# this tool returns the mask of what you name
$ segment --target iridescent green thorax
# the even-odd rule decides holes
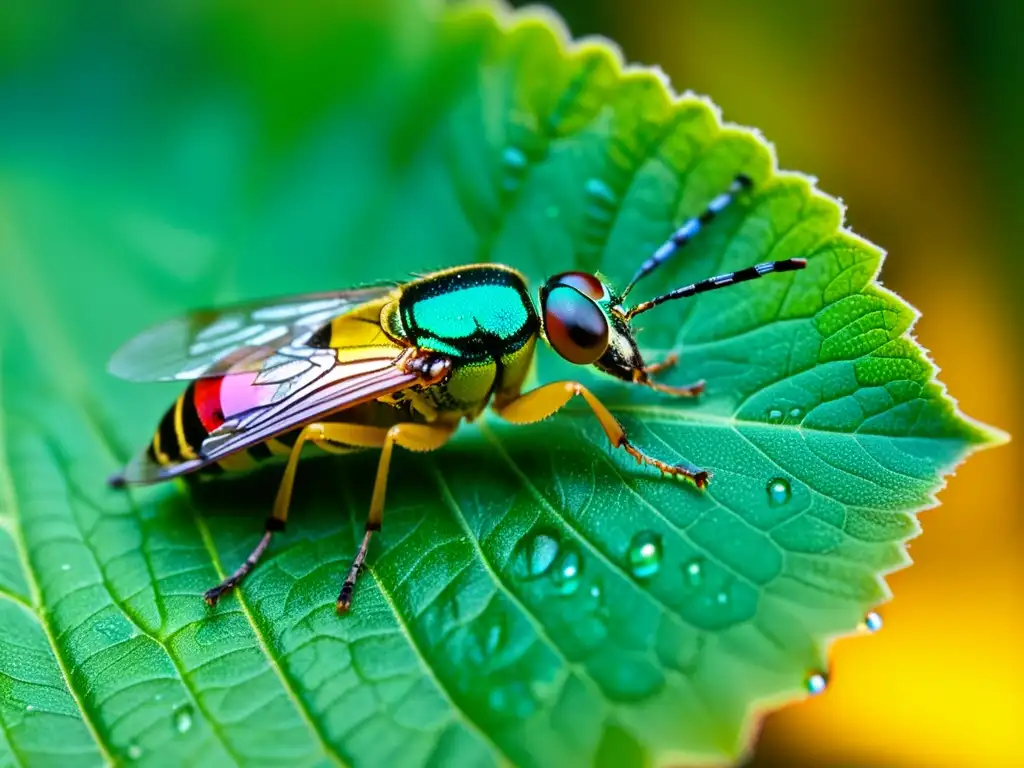
[[[397,306],[389,306],[382,317],[382,323],[389,334],[420,347],[452,356],[461,362],[481,361],[495,358],[520,348],[537,333],[539,323],[522,274],[502,265],[476,265],[436,273],[403,286]]]
[[[482,264],[437,272],[403,286],[396,299],[385,306],[380,315],[380,326],[394,339],[450,356],[453,360],[453,372],[447,383],[429,389],[424,395],[438,411],[462,412],[470,417],[480,411],[492,395],[503,396],[519,390],[528,370],[539,328],[539,321],[524,278],[518,271],[502,265]]]

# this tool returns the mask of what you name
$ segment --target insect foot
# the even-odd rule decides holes
[[[691,479],[698,489],[705,490],[709,484],[712,477],[711,473],[705,470],[699,471],[691,475],[686,471],[686,465],[677,465],[674,467],[679,470],[679,474]]]
[[[236,584],[226,582],[225,583],[217,586],[206,591],[203,596],[204,601],[208,606],[213,607],[217,604],[221,596],[226,592],[233,588]]]

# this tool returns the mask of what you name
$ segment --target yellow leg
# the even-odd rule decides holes
[[[616,447],[621,447],[640,463],[647,463],[667,475],[688,477],[699,488],[706,488],[710,478],[709,473],[687,462],[669,464],[649,456],[630,443],[623,427],[601,402],[579,382],[563,381],[541,386],[496,409],[500,416],[511,423],[528,424],[540,421],[554,414],[563,407],[575,396],[582,396],[594,413],[611,443]]]
[[[402,423],[386,429],[380,429],[383,438],[374,445],[358,442],[351,435],[344,437],[343,441],[348,444],[382,448],[363,539],[358,550],[337,598],[336,611],[343,613],[349,610],[356,581],[364,563],[373,533],[381,528],[389,468],[394,445],[397,444],[409,450],[424,452],[435,450],[443,446],[451,437],[455,427],[451,425]]]
[[[206,602],[213,606],[223,594],[238,585],[256,564],[266,549],[274,532],[283,530],[287,519],[299,459],[302,449],[307,442],[329,444],[333,443],[362,448],[383,448],[363,541],[338,600],[338,610],[347,610],[356,578],[365,558],[372,532],[380,529],[382,518],[388,468],[394,443],[414,451],[429,451],[440,447],[451,437],[453,427],[405,423],[388,428],[342,423],[314,423],[302,428],[292,448],[264,535],[251,554],[237,570],[220,584],[205,593]]]
[[[643,373],[650,375],[670,369],[678,363],[678,354],[672,353],[662,360],[648,364],[643,369]]]
[[[691,398],[699,396],[705,389],[705,382],[702,380],[690,385],[680,386],[665,385],[650,378],[652,374],[659,373],[675,366],[678,361],[678,355],[673,353],[661,361],[656,362],[634,371],[634,382],[648,387],[656,391],[675,396]]]

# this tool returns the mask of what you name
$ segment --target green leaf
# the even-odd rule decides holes
[[[364,0],[287,16],[216,2],[158,17],[53,16],[46,46],[25,37],[1,76],[0,197],[0,373],[0,764],[92,764],[114,761],[390,765],[617,765],[736,757],[747,745],[756,712],[802,695],[807,675],[827,669],[827,645],[889,596],[882,576],[910,563],[904,546],[950,470],[972,450],[1003,438],[959,414],[911,333],[915,311],[875,282],[883,254],[842,227],[842,209],[802,176],[778,172],[771,150],[754,132],[722,124],[712,104],[694,96],[675,97],[656,71],[625,67],[606,41],[568,44],[557,20],[542,15]],[[117,344],[151,322],[212,302],[350,285],[482,259],[510,263],[537,279],[569,267],[600,270],[620,285],[685,218],[696,214],[742,170],[755,180],[754,190],[641,287],[646,294],[763,260],[805,257],[809,268],[660,308],[643,317],[646,354],[685,353],[669,382],[709,381],[700,402],[681,402],[604,380],[542,355],[537,379],[580,375],[619,415],[636,444],[669,461],[685,458],[715,473],[707,493],[656,476],[609,447],[589,411],[575,404],[544,425],[512,428],[488,416],[438,454],[396,456],[385,521],[348,617],[335,616],[334,599],[363,527],[375,456],[326,458],[303,465],[289,526],[239,592],[210,612],[199,596],[244,558],[260,533],[280,470],[201,485],[116,493],[103,480],[143,443],[176,390],[114,381],[103,370]]]

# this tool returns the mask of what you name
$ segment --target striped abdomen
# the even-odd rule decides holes
[[[265,404],[256,400],[266,396],[266,388],[251,386],[249,375],[200,379],[191,383],[165,414],[145,452],[145,459],[154,465],[166,468],[200,457],[200,449],[207,436],[225,422],[225,414],[233,415],[252,407]],[[293,430],[227,456],[218,462],[205,465],[198,470],[198,474],[217,474],[227,471],[234,472],[252,469],[261,462],[274,457],[287,457],[297,438],[299,430]],[[322,421],[343,421],[378,426],[388,426],[411,419],[409,408],[405,406],[396,407],[379,402],[368,402],[326,417]],[[341,445],[331,447],[332,452],[347,452],[352,449]]]
[[[146,451],[147,459],[163,467],[199,458],[201,445],[208,435],[225,421],[225,408],[221,398],[229,393],[223,391],[226,382],[231,387],[227,376],[197,380],[191,383],[164,415]],[[207,473],[245,470],[274,455],[286,455],[295,437],[293,433],[258,445],[227,457],[220,462],[208,465],[199,471]]]

